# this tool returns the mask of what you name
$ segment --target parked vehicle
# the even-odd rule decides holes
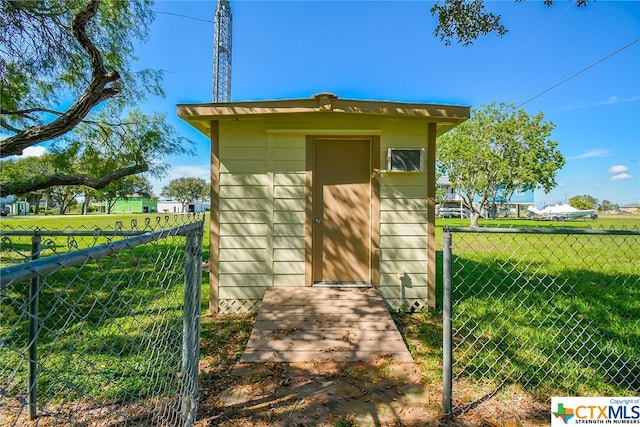
[[[574,219],[588,217],[595,220],[598,216],[593,209],[589,210],[579,210],[567,204],[562,203],[562,204],[547,206],[540,210],[533,206],[528,206],[529,217],[543,220],[560,221],[564,221],[568,219]]]
[[[466,208],[459,205],[442,205],[438,210],[438,217],[443,218],[469,218],[471,213],[469,209]]]

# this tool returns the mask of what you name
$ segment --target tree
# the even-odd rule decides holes
[[[15,182],[36,180],[40,177],[55,174],[55,162],[52,154],[48,153],[41,156],[28,157],[19,159],[9,159],[0,163],[0,182],[4,190],[4,183],[11,183]],[[27,191],[23,191],[13,188],[5,194],[13,194],[18,196],[27,198],[30,205],[34,207],[34,214],[39,214],[40,203],[48,194],[46,190],[42,189]]]
[[[438,20],[438,25],[434,31],[434,35],[440,38],[446,45],[450,45],[454,41],[465,46],[473,43],[478,37],[495,32],[500,36],[504,35],[508,31],[501,21],[501,16],[491,13],[486,10],[484,0],[443,0],[435,3],[430,9],[432,16],[437,16]],[[589,0],[575,0],[578,7],[586,6]],[[547,6],[553,5],[553,0],[543,0]]]
[[[590,195],[578,195],[569,199],[569,205],[577,209],[583,210],[587,210],[594,209],[598,203],[597,199]]]
[[[2,93],[2,104],[0,108],[0,129],[10,135],[0,141],[0,157],[19,155],[23,149],[47,141],[55,142],[54,148],[59,156],[66,154],[69,158],[85,155],[100,159],[102,165],[109,164],[109,168],[95,168],[90,173],[76,165],[80,172],[61,171],[26,182],[2,182],[1,194],[24,193],[58,185],[82,185],[99,189],[122,177],[147,171],[161,175],[166,169],[157,161],[167,154],[188,152],[186,139],[176,136],[161,115],[148,116],[133,108],[149,94],[162,96],[161,73],[149,70],[131,71],[134,55],[134,41],[146,39],[153,16],[149,0],[136,1],[86,0],[55,0],[31,1],[1,0],[0,5],[0,61]],[[68,108],[61,110],[57,108],[68,97],[75,99]]]
[[[59,214],[62,215],[66,214],[69,209],[77,204],[77,197],[81,195],[83,191],[83,188],[79,186],[72,186],[69,185],[65,186],[55,186],[49,189],[50,195],[51,200],[55,203],[59,210]]]
[[[598,211],[601,212],[612,212],[619,211],[620,208],[618,204],[615,204],[607,200],[603,200],[599,205],[598,207]]]
[[[162,189],[161,196],[179,201],[181,204],[181,209],[184,213],[186,204],[198,200],[206,200],[209,196],[209,184],[202,178],[184,177],[172,180],[169,184]]]
[[[97,190],[87,187],[83,187],[83,194],[82,192],[83,200],[81,213],[82,215],[86,215],[89,213],[91,202],[95,199],[95,195]]]
[[[474,110],[470,119],[439,138],[437,144],[437,162],[439,171],[448,176],[451,185],[461,197],[465,206],[471,211],[471,225],[475,228],[480,215],[487,207],[489,202],[498,198],[508,201],[516,189],[531,190],[539,186],[548,192],[556,185],[555,178],[557,172],[565,164],[565,159],[557,149],[558,143],[548,139],[554,127],[553,123],[544,121],[543,112],[531,116],[521,109],[516,111],[513,105],[495,102]]]

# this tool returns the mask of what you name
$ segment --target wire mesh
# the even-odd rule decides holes
[[[110,228],[51,230],[2,229],[0,250],[2,258],[0,301],[0,419],[8,426],[30,425],[148,425],[181,426],[191,424],[197,410],[198,319],[201,278],[203,217],[180,215],[148,218],[140,226],[135,220],[126,228],[121,222]]]
[[[451,229],[444,232],[451,239],[450,268],[451,273],[452,377],[451,407],[444,410],[455,415],[463,413],[488,396],[507,386],[518,385],[543,402],[554,396],[632,396],[640,392],[640,230],[570,230],[550,229],[528,230],[498,229]]]

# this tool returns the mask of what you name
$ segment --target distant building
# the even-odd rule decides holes
[[[534,190],[526,190],[518,188],[513,193],[508,201],[503,201],[497,200],[496,204],[500,206],[500,209],[504,210],[505,216],[513,214],[517,217],[520,217],[521,213],[526,214],[528,207],[534,205]]]
[[[210,205],[201,201],[196,201],[186,204],[183,212],[181,203],[177,201],[169,200],[159,200],[157,205],[158,209],[158,213],[200,213],[209,210]]]
[[[516,189],[508,200],[504,199],[504,194],[498,187],[497,195],[495,200],[489,200],[482,215],[486,217],[504,217],[512,215],[520,217],[521,213],[526,212],[527,208],[534,204],[534,191],[530,190]],[[463,205],[463,201],[461,197],[451,185],[448,177],[441,177],[437,182],[437,186],[444,191],[444,199],[441,208],[445,214],[439,216],[468,216],[468,210]],[[477,195],[474,199],[474,204],[479,203],[480,199]],[[459,210],[459,215],[453,214]]]
[[[114,204],[112,210],[113,213],[154,213],[158,212],[158,200],[156,197],[146,198],[138,194],[132,194],[123,199],[118,199]]]
[[[0,213],[4,216],[11,214],[16,215],[29,215],[29,203],[25,200],[18,200],[15,195],[7,195],[9,196],[0,197]]]
[[[437,180],[436,184],[438,188],[444,191],[444,201],[450,201],[461,202],[462,200],[459,194],[457,194],[455,190],[451,185],[448,177],[442,176]]]
[[[180,202],[169,200],[158,200],[158,213],[182,213],[182,206]]]
[[[625,213],[633,214],[640,213],[640,204],[638,203],[631,203],[620,207],[620,210]]]

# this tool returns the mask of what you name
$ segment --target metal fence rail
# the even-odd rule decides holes
[[[637,395],[640,390],[640,234],[639,230],[445,228],[443,255],[443,409],[448,415],[460,415],[501,390],[511,387],[519,387],[542,401],[550,400],[550,396]]]
[[[0,230],[0,255],[3,267],[0,271],[0,420],[9,426],[32,425],[143,425],[186,426],[194,421],[198,405],[199,318],[202,257],[203,216],[177,216],[146,219],[143,228],[133,221],[128,231],[118,222],[114,229],[74,230]]]

